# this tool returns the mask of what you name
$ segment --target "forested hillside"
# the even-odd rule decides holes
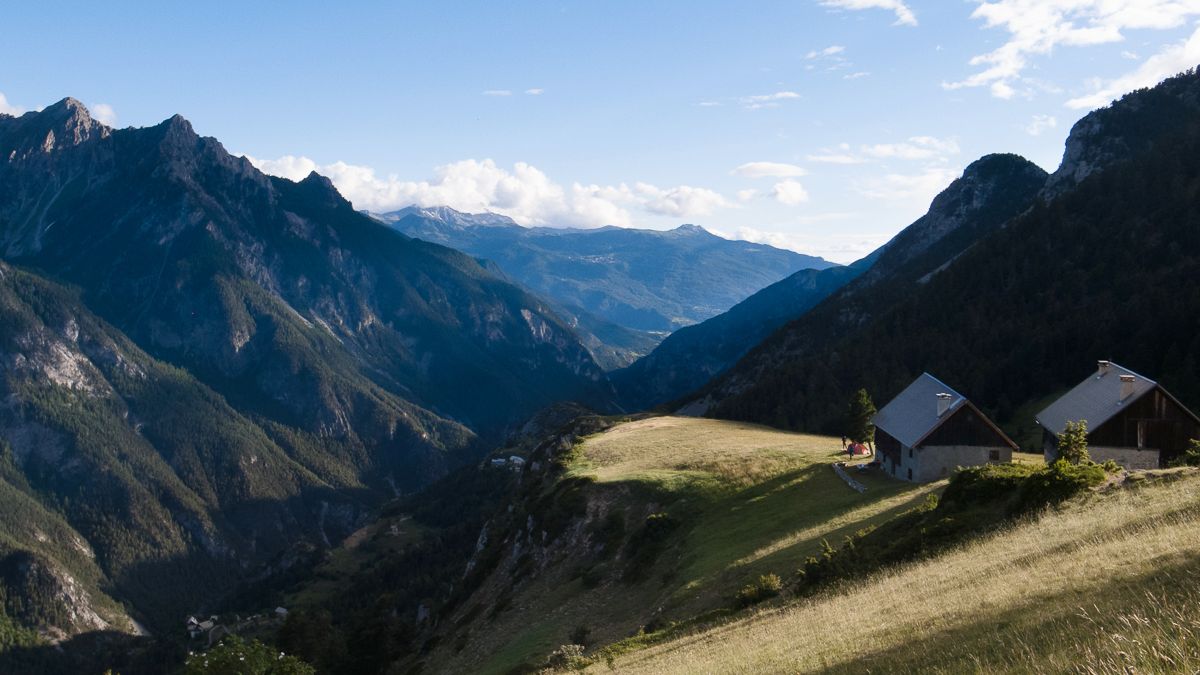
[[[713,415],[771,423],[782,427],[838,432],[848,393],[864,386],[882,402],[923,370],[935,373],[1006,423],[1023,404],[1065,388],[1089,370],[1096,358],[1113,358],[1159,381],[1193,408],[1200,404],[1200,275],[1200,231],[1194,226],[1200,216],[1200,77],[1190,71],[1154,89],[1136,92],[1078,122],[1070,137],[1062,167],[1032,208],[975,244],[935,274],[907,288],[880,288],[865,296],[878,310],[865,315],[857,311],[858,304],[838,295],[780,330],[706,391]]]

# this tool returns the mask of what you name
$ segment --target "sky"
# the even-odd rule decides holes
[[[610,225],[664,229],[691,222],[728,237],[768,243],[846,263],[865,255],[924,213],[931,199],[976,159],[988,153],[1015,152],[1053,172],[1073,122],[1116,97],[1200,63],[1200,0],[858,0],[587,2],[164,2],[49,3],[6,0],[0,7],[0,113],[19,114],[73,95],[88,105],[94,117],[116,127],[153,125],[176,113],[269,173],[297,179],[317,169],[359,208],[382,212],[411,204],[503,213],[528,226],[591,227]]]

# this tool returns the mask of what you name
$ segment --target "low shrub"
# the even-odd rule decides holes
[[[546,662],[546,668],[554,672],[583,671],[591,664],[592,660],[584,656],[585,647],[575,643],[561,646],[549,655]]]
[[[740,589],[736,594],[735,601],[738,606],[744,608],[757,604],[779,595],[783,586],[781,578],[774,573],[759,576],[756,580]]]

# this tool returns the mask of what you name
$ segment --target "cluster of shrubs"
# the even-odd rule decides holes
[[[1058,504],[1104,482],[1109,474],[1121,469],[1114,463],[1096,464],[1089,461],[1073,464],[1060,460],[1044,467],[1016,464],[984,466],[964,469],[953,476],[941,499],[929,494],[924,504],[876,527],[864,528],[848,538],[842,547],[836,549],[825,541],[821,555],[809,557],[797,573],[799,592],[811,591],[826,581],[860,575],[891,565],[932,555],[982,532],[996,528],[1019,516]]]
[[[740,589],[736,595],[735,600],[738,607],[743,608],[751,606],[777,596],[781,593],[783,586],[781,578],[777,575],[772,573],[759,576],[756,580]]]

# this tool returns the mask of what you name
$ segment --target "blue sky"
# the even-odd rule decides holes
[[[591,227],[606,224],[661,228],[692,222],[728,236],[764,241],[848,262],[870,251],[924,212],[931,197],[986,152],[1016,152],[1053,171],[1073,121],[1113,97],[1200,62],[1200,0],[794,0],[787,2],[615,2],[275,3],[41,3],[10,1],[0,7],[4,60],[0,70],[0,113],[37,109],[69,94],[87,103],[96,116],[118,126],[154,124],[177,112],[268,171],[297,178],[313,168],[327,174],[358,207],[383,210],[415,202],[506,213],[524,224]]]

